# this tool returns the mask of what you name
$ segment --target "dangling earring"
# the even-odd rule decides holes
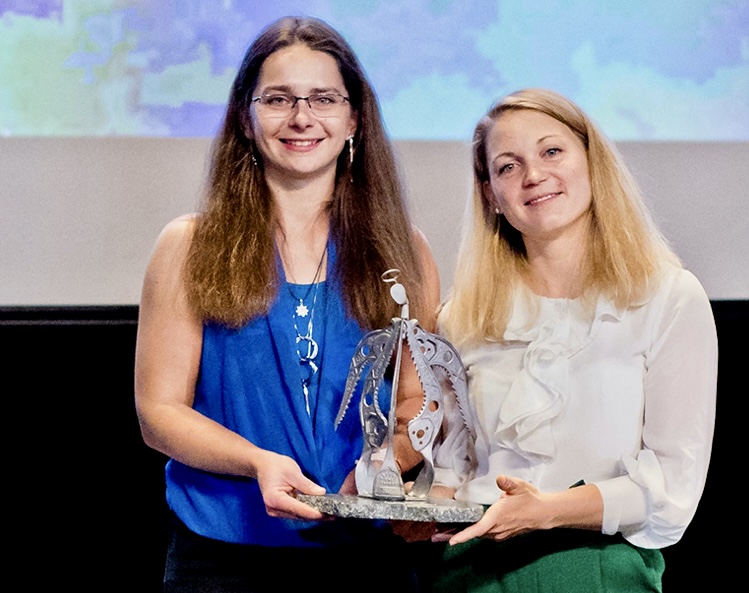
[[[502,224],[502,218],[501,213],[498,207],[495,207],[494,210],[495,215],[493,221],[493,232],[499,234],[501,232],[500,228]]]
[[[349,158],[349,162],[350,166],[353,164],[354,156],[353,139],[353,135],[348,137],[348,144]]]

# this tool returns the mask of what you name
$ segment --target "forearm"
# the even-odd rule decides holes
[[[540,527],[547,529],[560,527],[597,530],[601,530],[603,515],[603,500],[600,492],[595,485],[589,484],[558,492],[546,493],[541,495],[544,511],[542,515],[544,522]]]
[[[147,445],[173,459],[195,468],[211,472],[250,477],[257,477],[258,467],[264,463],[267,451],[259,448],[238,434],[201,414],[188,406],[177,404],[155,403],[138,408],[138,412],[142,435]]]
[[[409,434],[409,422],[418,416],[424,405],[425,399],[424,390],[411,357],[408,353],[408,345],[403,344],[404,351],[402,355],[397,396],[396,421],[394,429],[393,442],[395,456],[402,472],[410,470],[422,461],[422,455],[414,450]]]
[[[602,520],[603,504],[601,494],[594,485],[585,485],[558,492],[541,492],[529,482],[501,474],[497,479],[497,485],[502,491],[500,498],[489,508],[478,522],[451,537],[449,541],[452,545],[464,542],[476,537],[482,537],[502,541],[512,537],[533,531],[557,528],[571,528],[600,530]]]
[[[394,449],[395,457],[402,472],[405,472],[417,466],[423,459],[421,454],[415,451],[411,442],[408,431],[408,422],[412,419],[417,416],[423,404],[423,393],[420,389],[407,395],[399,393],[396,424],[394,431]]]

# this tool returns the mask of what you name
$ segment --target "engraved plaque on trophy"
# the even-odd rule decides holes
[[[433,450],[443,423],[445,396],[452,397],[468,430],[472,433],[468,403],[466,373],[458,353],[446,339],[423,330],[416,319],[409,319],[408,300],[404,286],[398,282],[399,270],[391,269],[382,274],[383,281],[391,284],[390,295],[400,307],[400,316],[393,319],[388,327],[370,332],[362,338],[352,359],[342,402],[336,420],[336,427],[342,421],[361,383],[359,412],[363,434],[363,449],[354,471],[358,496],[331,494],[320,496],[298,495],[298,499],[325,513],[341,517],[416,521],[457,522],[476,522],[484,514],[482,505],[431,497],[430,493],[435,476]],[[411,488],[407,493],[394,453],[395,410],[400,368],[404,347],[413,361],[424,392],[424,400],[420,412],[408,422],[408,434],[411,446],[423,457],[423,464]],[[389,408],[386,415],[380,404],[380,392],[387,376],[392,376]]]

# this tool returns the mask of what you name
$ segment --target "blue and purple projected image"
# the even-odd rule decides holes
[[[283,15],[300,14],[322,18],[339,30],[354,47],[379,96],[388,130],[396,140],[469,140],[473,124],[497,97],[520,88],[541,86],[561,92],[581,105],[613,140],[694,141],[749,140],[749,3],[745,0],[632,0],[628,1],[554,0],[535,2],[500,0],[273,0],[77,0],[0,0],[0,135],[8,137],[37,136],[112,136],[207,137],[216,133],[233,76],[249,43],[265,25]]]

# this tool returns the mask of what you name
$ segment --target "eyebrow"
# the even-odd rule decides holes
[[[564,139],[563,135],[557,134],[550,134],[537,139],[536,145],[542,144],[542,143],[551,139]],[[494,162],[498,159],[502,157],[515,157],[517,154],[511,151],[507,151],[498,154],[492,157],[491,161]]]
[[[509,152],[504,152],[496,155],[492,158],[492,162],[494,162],[500,158],[505,157],[515,157],[515,152],[511,152],[507,151]]]
[[[290,94],[294,94],[294,92],[290,86],[286,85],[275,85],[266,87],[262,90],[261,94],[269,92],[281,92]],[[315,87],[310,90],[308,94],[321,94],[333,92],[338,93],[344,95],[346,94],[339,90],[335,87]]]

